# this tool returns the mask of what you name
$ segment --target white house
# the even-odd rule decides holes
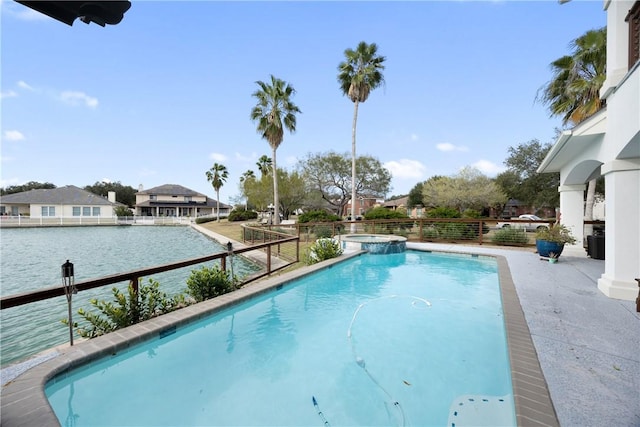
[[[540,166],[538,172],[560,172],[560,202],[561,222],[571,229],[580,245],[583,240],[583,205],[586,183],[593,178],[604,176],[606,197],[605,270],[598,282],[598,288],[609,297],[633,301],[638,295],[638,286],[634,278],[640,278],[640,1],[626,0],[604,0],[604,9],[607,14],[607,78],[599,94],[607,105],[602,110],[569,130],[562,133]]]
[[[36,189],[19,193],[9,194],[0,197],[0,215],[27,216],[31,218],[68,218],[66,217],[114,218],[114,208],[120,204],[115,201],[115,193],[110,193],[110,200],[72,185],[50,189]]]

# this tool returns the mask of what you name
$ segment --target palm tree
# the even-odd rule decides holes
[[[257,165],[262,177],[269,174],[271,172],[272,164],[272,159],[265,155],[263,155],[257,160],[259,161],[255,164]]]
[[[341,62],[338,67],[339,73],[337,77],[341,90],[354,104],[354,112],[352,128],[352,175],[351,218],[355,220],[356,180],[356,129],[359,103],[366,101],[371,91],[375,89],[384,83],[384,77],[381,71],[385,68],[383,64],[386,58],[377,54],[378,47],[375,43],[369,44],[363,41],[358,44],[355,50],[348,48],[344,51],[345,61]],[[355,223],[352,223],[351,230],[355,233]]]
[[[219,212],[219,191],[226,181],[228,177],[228,171],[226,166],[216,163],[214,163],[213,167],[208,171],[206,173],[207,180],[209,181],[216,192],[217,203],[216,212],[216,217],[218,222],[220,221]]]
[[[286,82],[271,75],[271,84],[260,81],[255,82],[260,88],[251,95],[257,99],[257,105],[252,109],[250,117],[252,121],[257,122],[257,131],[269,144],[272,150],[272,170],[277,171],[276,151],[283,140],[285,128],[294,134],[296,128],[296,113],[301,113],[300,109],[290,100],[295,93],[294,88]],[[275,225],[279,224],[279,205],[277,173],[273,173],[273,198]]]
[[[595,30],[590,30],[571,42],[572,54],[564,56],[551,63],[554,78],[539,90],[537,99],[548,106],[552,116],[562,116],[564,126],[570,122],[575,125],[597,112],[603,107],[603,103],[599,96],[599,92],[606,78],[606,27]],[[585,209],[585,220],[592,220],[596,181],[592,179],[588,185]]]
[[[244,172],[240,178],[240,182],[242,191],[246,198],[245,205],[245,210],[248,210],[248,197],[246,193],[246,185],[250,180],[255,179],[255,175],[254,171],[250,170],[248,170]],[[267,156],[262,156],[265,157]]]

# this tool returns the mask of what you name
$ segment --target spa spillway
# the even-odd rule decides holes
[[[341,244],[342,249],[346,251],[353,250],[365,250],[373,254],[385,254],[400,253],[406,250],[406,237],[391,235],[365,234],[347,234],[349,235],[334,236],[334,239],[338,240]]]

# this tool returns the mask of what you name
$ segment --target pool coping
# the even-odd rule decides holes
[[[56,356],[29,369],[2,387],[1,396],[0,425],[7,427],[14,427],[40,425],[56,426],[60,424],[45,395],[44,388],[49,380],[99,358],[124,351],[140,343],[199,320],[215,312],[268,292],[305,275],[327,268],[351,258],[362,255],[366,251],[354,251],[337,258],[260,281],[213,299],[89,340],[74,345],[59,348]],[[517,426],[560,426],[520,303],[506,258],[499,255],[477,255],[497,259],[498,270],[509,355]],[[476,255],[470,252],[426,250],[436,252]]]

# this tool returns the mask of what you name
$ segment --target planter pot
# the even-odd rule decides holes
[[[560,243],[543,240],[536,240],[536,247],[538,254],[542,257],[549,257],[552,251],[556,256],[556,258],[560,256],[564,248],[564,244]]]

